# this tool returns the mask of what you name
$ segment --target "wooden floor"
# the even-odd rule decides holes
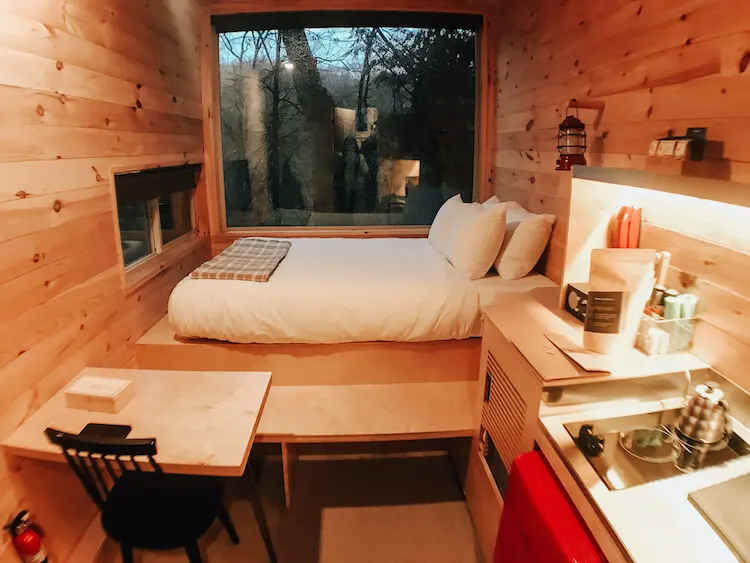
[[[447,456],[410,458],[331,461],[300,460],[298,467],[294,501],[291,511],[285,512],[280,464],[270,459],[265,464],[260,477],[261,493],[280,563],[480,563],[480,557],[464,500]],[[241,490],[231,487],[230,510],[241,537],[240,546],[233,546],[219,526],[215,525],[204,538],[201,548],[207,563],[226,563],[238,561],[263,563],[267,560],[249,502],[241,497]],[[138,554],[136,563],[184,563],[188,560],[180,552]],[[109,545],[98,563],[119,563],[119,552]]]

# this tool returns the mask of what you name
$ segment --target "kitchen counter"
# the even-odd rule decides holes
[[[523,294],[508,294],[498,301],[497,306],[487,309],[485,314],[504,336],[517,348],[543,380],[544,385],[569,384],[573,381],[580,383],[630,378],[689,370],[705,369],[709,367],[706,363],[689,353],[683,353],[655,356],[648,356],[634,348],[622,357],[616,369],[611,373],[586,371],[568,358],[545,335],[557,334],[574,344],[583,344],[583,327],[581,322],[559,307],[559,290],[555,288],[540,288]]]
[[[723,465],[702,469],[695,472],[615,491],[609,490],[564,428],[565,423],[653,412],[682,406],[681,398],[664,401],[644,402],[637,405],[627,400],[620,404],[614,403],[582,405],[577,409],[566,408],[564,414],[555,414],[555,408],[545,407],[541,426],[579,485],[601,514],[633,561],[640,563],[663,563],[669,561],[684,563],[735,563],[738,559],[688,499],[689,493],[750,473],[750,457],[739,458]],[[746,440],[750,437],[746,428],[735,423],[734,430]]]
[[[682,407],[684,390],[679,386],[681,374],[687,370],[694,372],[710,368],[704,361],[688,353],[649,357],[634,349],[623,358],[613,373],[586,372],[551,343],[546,335],[559,334],[573,342],[582,341],[583,325],[559,307],[559,292],[541,288],[520,296],[514,295],[485,313],[502,334],[525,358],[546,393],[561,392],[576,397],[574,403],[562,401],[557,407],[541,403],[537,442],[590,528],[611,561],[631,559],[637,563],[661,563],[736,562],[737,558],[688,499],[688,494],[750,472],[750,456],[723,465],[611,492],[579,449],[563,425],[567,423],[648,413]],[[654,376],[667,373],[677,374],[668,389],[660,388]],[[591,392],[589,384],[609,386],[608,391]],[[735,425],[735,430],[747,441],[750,437],[742,426]]]

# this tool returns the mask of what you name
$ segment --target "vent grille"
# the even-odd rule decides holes
[[[513,459],[521,452],[521,443],[524,430],[525,415],[527,406],[521,395],[505,372],[500,367],[493,355],[489,352],[487,362],[487,380],[488,386],[485,390],[485,400],[482,411],[482,424],[489,433],[493,443],[508,471],[510,470]]]

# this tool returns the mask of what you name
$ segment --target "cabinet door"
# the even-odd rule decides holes
[[[501,334],[490,321],[485,319],[483,333],[483,351],[482,364],[484,383],[482,402],[481,425],[484,437],[480,436],[485,445],[485,454],[489,459],[495,455],[502,464],[501,470],[504,474],[504,478],[496,479],[502,492],[513,461],[519,454],[532,450],[534,446],[534,438],[538,416],[542,386],[538,375],[528,363],[516,347]],[[498,463],[488,462],[494,473]]]

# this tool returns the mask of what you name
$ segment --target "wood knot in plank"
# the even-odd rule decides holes
[[[535,122],[535,121],[532,117],[527,123],[525,127],[526,131],[530,131],[532,128]]]
[[[680,283],[683,288],[687,289],[692,288],[697,286],[697,280],[698,280],[697,276],[686,272],[681,272],[679,276]]]
[[[92,169],[96,175],[95,178],[96,178],[96,182],[102,182],[104,179],[100,174],[96,167],[95,166],[91,166]]]
[[[29,197],[29,194],[23,190],[19,191],[14,194],[16,198],[23,199]]]
[[[739,63],[739,71],[740,73],[744,73],[747,69],[750,64],[750,51],[746,52],[745,52],[741,59]]]
[[[35,253],[32,258],[32,259],[34,263],[38,263],[41,259],[42,258],[40,254],[39,253]]]
[[[64,68],[64,64],[63,62],[58,60],[56,63],[56,67],[58,71],[60,71]]]
[[[37,105],[36,110],[36,114],[40,117],[44,117],[45,113],[45,110],[43,106],[41,105]]]
[[[55,200],[54,204],[53,205],[53,210],[57,213],[59,213],[61,210],[63,206],[62,202],[59,200]]]

